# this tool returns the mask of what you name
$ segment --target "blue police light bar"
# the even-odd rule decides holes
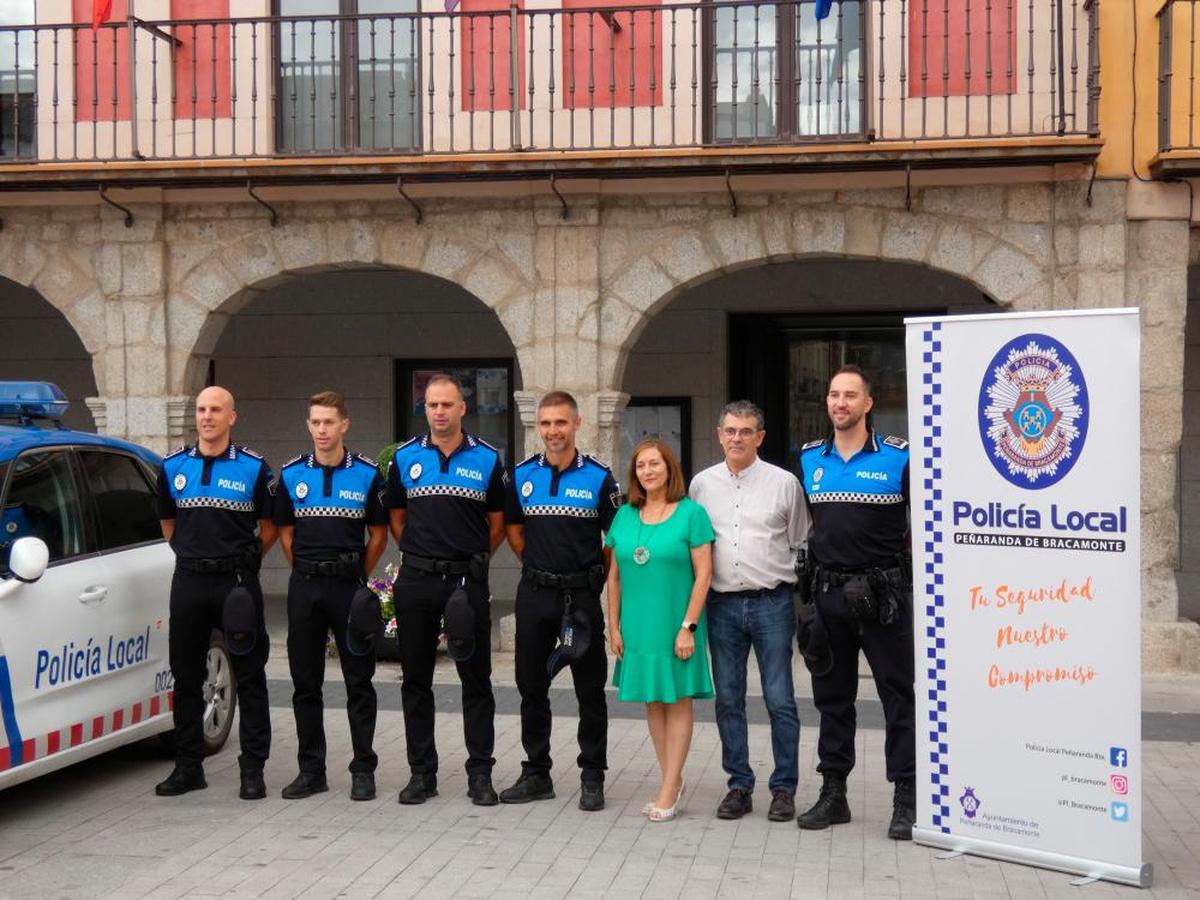
[[[44,382],[0,381],[0,416],[8,417],[61,419],[69,405],[64,393],[54,383]]]

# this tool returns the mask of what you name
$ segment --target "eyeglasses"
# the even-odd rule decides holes
[[[722,428],[721,435],[728,439],[739,437],[743,439],[750,439],[760,432],[756,429],[748,428],[736,429],[732,428]]]

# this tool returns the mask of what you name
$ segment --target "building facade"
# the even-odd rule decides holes
[[[463,0],[456,5],[350,0],[159,0],[114,1],[114,20],[92,28],[90,1],[38,0],[0,26],[0,376],[55,379],[77,400],[73,422],[164,449],[191,439],[191,398],[212,378],[239,396],[238,437],[280,463],[306,446],[304,397],[330,386],[349,396],[354,449],[370,453],[422,427],[421,384],[431,370],[454,366],[471,392],[469,424],[517,460],[536,444],[535,401],[554,386],[577,394],[586,422],[583,444],[620,468],[633,441],[646,431],[670,435],[692,472],[718,458],[712,419],[726,400],[747,395],[768,410],[767,457],[788,465],[799,445],[826,430],[822,396],[830,371],[852,359],[876,372],[878,427],[903,434],[906,427],[902,318],[915,313],[1139,307],[1142,311],[1142,450],[1143,612],[1147,670],[1200,669],[1200,467],[1180,448],[1200,426],[1200,319],[1187,313],[1200,298],[1200,247],[1197,1],[840,0],[822,20],[810,0],[758,4]],[[511,564],[495,585],[499,596],[512,589]]]

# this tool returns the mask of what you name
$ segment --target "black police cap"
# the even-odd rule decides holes
[[[573,609],[563,616],[560,630],[559,643],[547,661],[547,670],[551,680],[566,666],[583,658],[589,648],[591,637],[591,623],[581,609]]]
[[[375,592],[362,585],[356,590],[350,601],[346,635],[347,649],[355,656],[366,656],[373,653],[376,639],[383,629],[380,600]]]
[[[832,670],[834,661],[828,634],[817,612],[815,604],[801,606],[797,621],[797,641],[799,651],[810,674],[819,677],[825,676]]]
[[[239,585],[232,589],[225,599],[222,612],[222,624],[226,645],[231,654],[241,656],[249,654],[255,647],[258,628],[258,614],[254,597],[246,587]]]
[[[475,615],[464,588],[460,585],[456,587],[447,600],[444,614],[444,618],[447,647],[447,655],[456,662],[463,662],[470,659],[475,650]]]

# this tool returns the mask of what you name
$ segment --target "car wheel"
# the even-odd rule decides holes
[[[207,655],[207,671],[202,690],[204,703],[203,720],[203,733],[206,755],[213,755],[221,750],[230,734],[236,709],[236,682],[229,653],[221,636],[214,634]]]

